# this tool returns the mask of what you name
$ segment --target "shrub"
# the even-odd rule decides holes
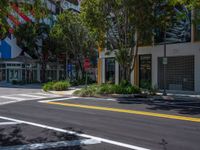
[[[48,91],[52,90],[59,91],[67,90],[70,86],[70,83],[67,81],[60,81],[56,82],[49,82],[43,85],[43,89],[44,91]]]
[[[158,89],[155,85],[153,88],[152,86],[149,90],[149,94],[152,95],[156,95],[157,91],[158,93]]]
[[[45,91],[49,91],[54,89],[53,88],[54,82],[47,82],[49,83],[45,83],[43,86],[43,90]]]
[[[130,82],[126,80],[122,80],[119,85],[123,87],[131,86],[131,83]]]
[[[92,85],[86,88],[84,88],[79,91],[74,92],[75,95],[84,96],[92,96],[106,94],[134,94],[142,92],[141,91],[139,87],[138,89],[138,87],[126,84],[127,85],[119,85],[109,84],[95,85],[96,84]]]
[[[19,80],[12,80],[12,84],[15,85],[24,85],[25,83],[25,81]]]
[[[84,88],[80,90],[74,92],[73,94],[76,95],[85,97],[86,96],[93,96],[97,95],[98,92],[97,92],[99,88],[99,86],[95,84],[93,85],[91,85],[86,88]]]
[[[67,81],[58,81],[60,82],[55,82],[52,87],[53,89],[53,90],[57,91],[61,91],[66,90],[70,87],[70,83]]]
[[[80,79],[78,79],[70,82],[70,83],[72,86],[85,85],[86,81],[86,79],[84,78]],[[92,80],[89,76],[87,82],[89,84],[93,84],[97,82],[93,80]]]
[[[15,85],[17,84],[17,80],[12,80],[12,84]]]

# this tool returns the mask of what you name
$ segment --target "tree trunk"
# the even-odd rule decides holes
[[[78,61],[79,67],[80,69],[82,74],[82,78],[84,78],[85,74],[85,71],[84,70],[81,62],[79,58]]]

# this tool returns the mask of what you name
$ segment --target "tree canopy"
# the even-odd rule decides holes
[[[153,42],[154,28],[161,28],[161,30],[164,30],[172,25],[172,21],[176,15],[177,18],[178,16],[175,11],[173,7],[179,5],[187,5],[188,8],[194,8],[198,7],[199,1],[195,0],[184,1],[178,0],[167,1],[163,0],[101,0],[83,0],[81,10],[81,14],[82,18],[89,29],[98,35],[98,42],[101,47],[111,51],[115,53],[115,58],[122,67],[123,68],[124,76],[123,78],[127,79],[130,78],[130,73],[134,68],[138,52],[138,47],[141,45],[151,45]],[[156,14],[157,10],[161,11]],[[180,17],[184,16],[179,16]]]
[[[6,37],[9,31],[10,26],[9,25],[7,19],[10,14],[12,9],[12,5],[16,5],[19,6],[20,10],[24,12],[24,13],[28,13],[32,12],[34,15],[35,20],[38,21],[41,19],[45,18],[50,14],[48,9],[47,8],[46,3],[42,0],[35,0],[31,2],[26,0],[22,1],[14,0],[13,1],[9,0],[1,0],[0,3],[0,39],[2,39]]]
[[[95,41],[95,36],[89,32],[85,25],[83,23],[81,19],[79,14],[71,11],[65,11],[59,15],[55,24],[51,30],[51,34],[50,35],[55,41],[58,44],[57,53],[63,53],[67,54],[68,60],[72,60],[78,63],[79,69],[81,70],[82,74],[84,74],[83,63],[84,58],[88,58],[95,57],[95,48],[97,47]]]

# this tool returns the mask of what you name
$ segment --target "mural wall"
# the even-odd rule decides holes
[[[191,40],[191,13],[186,7],[182,6],[177,6],[173,8],[175,9],[174,10],[175,14],[173,18],[172,19],[172,25],[171,27],[167,29],[166,36],[166,42],[169,43],[179,43],[190,42]],[[163,44],[164,40],[164,33],[163,31],[159,29],[155,29],[155,35],[156,33],[155,39],[155,43],[158,44]],[[163,12],[158,8],[158,11],[156,12],[158,15]]]
[[[194,27],[194,40],[196,41],[200,41],[200,10],[196,10],[195,13],[195,19],[196,21]]]

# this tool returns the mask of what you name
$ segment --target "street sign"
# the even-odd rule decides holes
[[[68,72],[72,72],[72,64],[68,64],[67,67]]]
[[[165,58],[163,58],[163,65],[167,65],[168,64],[168,60],[165,56]]]
[[[90,68],[90,61],[87,57],[84,61],[84,69],[87,70]]]

